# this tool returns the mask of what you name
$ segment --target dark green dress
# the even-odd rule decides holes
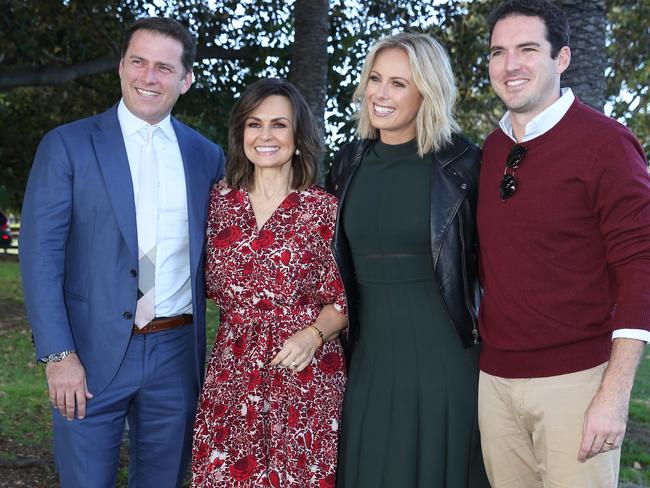
[[[432,158],[418,158],[415,140],[405,144],[389,145],[378,142],[369,149],[351,183],[343,212],[343,228],[350,243],[360,296],[360,335],[351,360],[343,411],[337,482],[338,488],[476,488],[489,487],[483,467],[477,422],[478,349],[463,347],[448,317],[433,270],[430,243],[430,183]]]

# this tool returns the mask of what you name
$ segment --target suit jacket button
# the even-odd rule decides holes
[[[132,313],[128,312],[125,312],[123,315],[124,318],[128,320],[131,320],[133,317]]]
[[[131,269],[130,272],[131,276],[133,277],[137,277],[137,273],[135,269]]]
[[[465,183],[464,182],[461,186],[462,189],[465,190],[467,189],[467,184]]]

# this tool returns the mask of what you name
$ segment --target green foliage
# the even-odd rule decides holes
[[[330,16],[329,77],[328,91],[329,97],[327,105],[328,145],[331,154],[343,144],[353,137],[354,129],[351,117],[354,111],[352,103],[352,94],[359,77],[365,56],[373,43],[380,38],[402,31],[430,32],[438,29],[437,22],[453,12],[453,7],[457,2],[448,2],[443,6],[436,6],[433,2],[400,0],[394,1],[376,0],[356,3],[337,0],[330,2]]]
[[[24,329],[15,331],[0,331],[0,363],[4,365],[0,370],[0,431],[5,439],[14,441],[20,446],[37,445],[47,441],[50,437],[49,416],[50,411],[44,374],[44,368],[36,364],[33,355],[30,332]]]
[[[229,109],[240,92],[256,78],[268,76],[288,77],[290,68],[290,49],[294,40],[293,1],[267,0],[180,0],[172,2],[150,2],[138,0],[77,0],[42,2],[6,0],[0,13],[0,70],[46,66],[71,66],[78,62],[119,56],[122,32],[134,19],[146,15],[173,16],[188,25],[198,39],[200,52],[219,47],[227,52],[224,56],[203,59],[195,64],[195,86],[176,104],[175,115],[226,147]],[[431,32],[447,46],[454,66],[459,90],[457,113],[461,126],[470,138],[478,144],[496,125],[504,109],[489,87],[487,72],[487,37],[485,17],[497,0],[453,0],[446,2],[432,2],[428,0],[367,0],[360,2],[330,0],[330,22],[328,99],[326,109],[327,144],[330,155],[353,136],[351,97],[368,47],[378,38],[403,30]],[[46,131],[60,124],[103,111],[119,99],[120,93],[116,71],[87,76],[54,86],[14,88],[0,93],[0,154],[2,182],[9,190],[10,207],[19,208],[28,171],[38,142]],[[650,120],[647,114],[650,46],[644,40],[648,33],[649,3],[635,0],[608,0],[609,26],[607,87],[612,116],[624,121],[637,135],[648,153],[650,149]]]
[[[0,433],[7,445],[17,447],[22,452],[29,452],[33,447],[40,451],[47,450],[50,436],[50,413],[43,368],[34,362],[32,345],[25,322],[17,328],[8,330],[0,327],[0,401]],[[621,463],[621,481],[636,483],[642,486],[650,486],[650,353],[646,353],[638,371],[632,395],[627,435],[623,445]],[[18,267],[16,263],[0,262],[0,303],[22,302]],[[206,348],[211,350],[218,325],[218,309],[211,301],[208,305],[207,323],[208,327]],[[127,480],[124,455],[117,486],[126,486]],[[16,456],[14,450],[8,451],[0,450],[0,462],[13,460]]]
[[[23,298],[21,284],[19,276],[19,268],[17,263],[5,262],[0,262],[0,301],[8,301],[21,303]]]
[[[94,114],[115,103],[119,98],[119,83],[116,74],[103,73],[93,77],[92,82],[81,78],[75,82],[49,87],[27,87],[15,88],[10,92],[0,93],[0,125],[3,129],[0,133],[0,160],[2,164],[1,176],[3,184],[7,187],[10,207],[20,208],[24,188],[26,184],[28,172],[38,144],[45,133],[59,125]]]
[[[638,381],[636,381],[632,392],[634,396],[647,399],[649,402],[641,405],[645,405],[647,416],[639,419],[650,424],[650,349],[646,348],[644,352],[645,358],[641,363],[637,372]]]
[[[0,322],[0,393],[0,427],[1,437],[16,443],[18,447],[41,444],[49,439],[49,405],[43,368],[39,367],[34,360],[31,335],[23,323],[17,328],[12,317],[1,317]],[[0,302],[3,314],[13,314],[17,310],[22,310],[22,294],[17,263],[0,262]]]
[[[607,49],[608,59],[608,69],[606,74],[608,103],[611,104],[611,116],[623,121],[637,136],[644,148],[646,155],[650,154],[650,121],[649,106],[650,94],[649,90],[650,78],[650,25],[647,21],[650,17],[650,2],[634,0],[607,0],[609,26],[608,31],[609,40]]]
[[[637,372],[630,405],[628,425],[626,438],[622,447],[620,480],[628,482],[642,484],[642,486],[650,486],[650,353],[646,349],[644,358],[641,363]]]
[[[0,51],[2,57],[0,66],[13,68],[46,65],[66,65],[79,61],[115,55],[119,50],[119,40],[122,36],[124,22],[130,22],[133,18],[129,11],[95,1],[73,2],[26,2],[19,0],[5,1],[0,17]],[[2,164],[2,183],[9,187],[10,207],[19,208],[29,168],[39,141],[47,131],[61,124],[96,113],[115,103],[119,95],[119,85],[116,74],[117,64],[114,73],[104,73],[89,77],[83,77],[65,84],[48,87],[23,87],[0,93],[0,160]]]
[[[206,323],[206,336],[207,342],[206,346],[208,353],[208,360],[209,358],[209,352],[212,348],[214,344],[219,324],[219,311],[217,307],[212,300],[208,300],[207,306]]]
[[[457,116],[462,129],[471,140],[480,145],[487,134],[498,126],[498,122],[503,114],[504,108],[490,87],[488,76],[488,36],[486,18],[491,9],[496,2],[474,1],[462,1],[453,13],[447,15],[444,22],[439,27],[443,43],[448,49],[453,65],[458,89]]]
[[[650,442],[645,442],[630,438],[630,434],[628,434],[624,442],[622,449],[621,458],[620,473],[619,478],[621,482],[627,482],[639,484],[639,486],[650,486]],[[646,428],[646,437],[650,429]],[[631,423],[630,421],[628,429]]]

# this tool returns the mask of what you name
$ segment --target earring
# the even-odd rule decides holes
[[[300,155],[300,151],[297,147],[294,153],[297,157],[298,156]]]

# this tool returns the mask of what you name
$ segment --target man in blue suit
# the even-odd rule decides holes
[[[194,416],[202,377],[205,352],[205,300],[203,262],[205,226],[211,184],[223,177],[224,157],[221,148],[169,115],[178,97],[190,88],[196,48],[194,37],[179,23],[171,19],[147,18],[138,21],[126,31],[119,68],[122,100],[105,113],[58,127],[45,136],[38,149],[27,186],[22,215],[20,258],[25,299],[38,359],[44,361],[53,416],[55,462],[63,487],[114,487],[125,420],[129,423],[129,486],[162,488],[180,485],[189,460]]]

